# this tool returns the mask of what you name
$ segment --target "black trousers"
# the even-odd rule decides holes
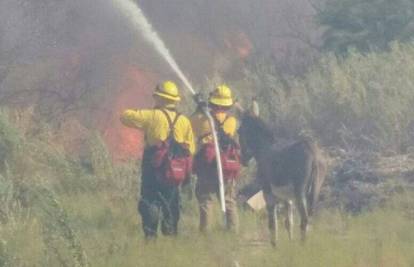
[[[161,222],[161,232],[165,235],[176,235],[177,233],[178,222],[180,217],[180,198],[179,187],[165,184],[159,181],[155,175],[155,171],[151,164],[152,156],[154,152],[153,148],[147,148],[144,152],[141,169],[142,169],[141,186],[140,199],[138,205],[138,210],[142,220],[142,225],[145,236],[148,240],[157,236],[159,222]]]

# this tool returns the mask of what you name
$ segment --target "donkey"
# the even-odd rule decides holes
[[[259,117],[258,104],[254,102],[252,111],[246,112],[242,111],[241,123],[238,131],[241,150],[241,161],[246,167],[249,161],[254,158],[257,164],[257,181],[262,189],[268,214],[268,225],[271,236],[271,244],[275,247],[278,238],[277,219],[277,205],[279,201],[284,200],[287,206],[288,215],[285,224],[289,234],[289,238],[292,239],[293,223],[293,203],[289,197],[284,199],[283,195],[292,195],[297,204],[301,220],[300,226],[301,230],[301,239],[305,241],[309,216],[312,215],[322,184],[325,178],[326,167],[320,150],[317,144],[309,138],[305,138],[290,145],[282,149],[276,147],[273,133],[267,125]]]

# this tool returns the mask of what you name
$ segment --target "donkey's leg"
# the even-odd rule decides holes
[[[278,238],[277,214],[276,200],[272,193],[264,193],[264,197],[266,202],[266,206],[268,214],[268,226],[270,233],[270,239],[272,246],[276,246]]]
[[[274,247],[276,247],[278,239],[278,232],[277,213],[277,208],[275,204],[273,205],[267,206],[268,214],[268,225],[271,237],[270,235],[270,239],[271,243]]]
[[[291,241],[293,238],[293,227],[294,223],[293,214],[293,201],[291,200],[287,200],[285,204],[287,208],[287,214],[285,222],[285,226],[288,232],[289,238]]]
[[[303,242],[306,238],[307,229],[308,223],[308,212],[307,205],[306,194],[304,190],[300,190],[300,191],[296,193],[296,195],[298,206],[299,211],[301,219],[301,225],[300,223],[301,233],[301,238]]]

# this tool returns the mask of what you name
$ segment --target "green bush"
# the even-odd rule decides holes
[[[121,206],[128,202],[136,203],[137,174],[135,164],[129,163],[114,165],[100,136],[94,135],[89,143],[91,153],[87,161],[92,162],[92,170],[85,167],[81,160],[67,154],[63,148],[49,140],[50,131],[40,129],[37,135],[25,135],[8,113],[0,111],[0,140],[3,163],[0,172],[0,266],[88,266],[88,261],[78,235],[80,228],[76,228],[77,224],[76,217],[69,214],[70,208],[70,202],[76,202],[83,207],[91,207],[91,203],[114,202]],[[84,202],[76,200],[80,196],[91,196]],[[112,224],[113,217],[109,216],[107,220]],[[98,218],[94,223],[98,224]]]
[[[324,46],[326,50],[341,54],[346,54],[351,47],[363,52],[388,49],[390,44],[394,41],[406,42],[412,40],[414,29],[413,25],[414,3],[410,0],[341,0],[328,0],[323,8],[318,11],[317,18],[320,24],[326,28],[325,32],[323,36]]]
[[[347,59],[340,59],[333,55],[327,55],[303,77],[281,79],[276,70],[264,62],[257,64],[246,71],[246,80],[237,86],[240,95],[247,99],[256,94],[263,108],[265,119],[273,124],[275,130],[280,136],[289,137],[295,137],[302,131],[310,131],[326,145],[337,145],[357,148],[378,150],[387,149],[398,151],[410,145],[414,145],[411,131],[414,119],[412,115],[414,111],[414,46],[395,43],[390,52],[372,53],[365,55],[352,51]]]
[[[0,111],[0,171],[5,169],[7,161],[13,160],[16,155],[17,151],[22,140],[21,136],[17,129],[10,124],[9,120],[8,111]]]

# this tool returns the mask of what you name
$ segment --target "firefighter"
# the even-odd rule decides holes
[[[237,119],[229,113],[233,103],[232,93],[229,87],[225,85],[219,85],[210,95],[208,101],[208,106],[214,119],[220,146],[224,178],[225,188],[226,218],[226,226],[228,230],[237,231],[238,225],[238,216],[236,202],[236,181],[239,176],[240,164],[240,159],[238,145],[236,139]],[[194,170],[197,175],[196,194],[199,206],[199,230],[204,233],[209,227],[211,223],[212,204],[215,197],[219,195],[219,185],[215,159],[213,139],[209,122],[201,106],[193,115],[191,119],[194,132],[197,139],[199,149],[195,157]],[[232,157],[227,152],[233,153],[234,158],[230,159],[227,157]],[[226,165],[226,160],[231,160],[232,163]]]
[[[157,235],[159,220],[161,223],[161,232],[165,235],[177,235],[177,227],[180,215],[180,198],[179,191],[180,181],[175,183],[165,180],[166,173],[163,163],[165,160],[159,155],[171,153],[168,151],[162,151],[171,146],[165,142],[171,140],[187,151],[187,156],[194,154],[195,146],[192,128],[189,119],[185,116],[178,113],[176,109],[176,105],[180,100],[178,89],[175,83],[171,81],[165,81],[157,86],[153,94],[155,107],[151,109],[144,109],[140,110],[130,109],[125,110],[121,116],[121,122],[127,127],[140,129],[144,131],[145,135],[145,147],[142,161],[141,172],[141,184],[140,199],[138,205],[138,211],[141,216],[143,229],[146,239],[154,239]]]

